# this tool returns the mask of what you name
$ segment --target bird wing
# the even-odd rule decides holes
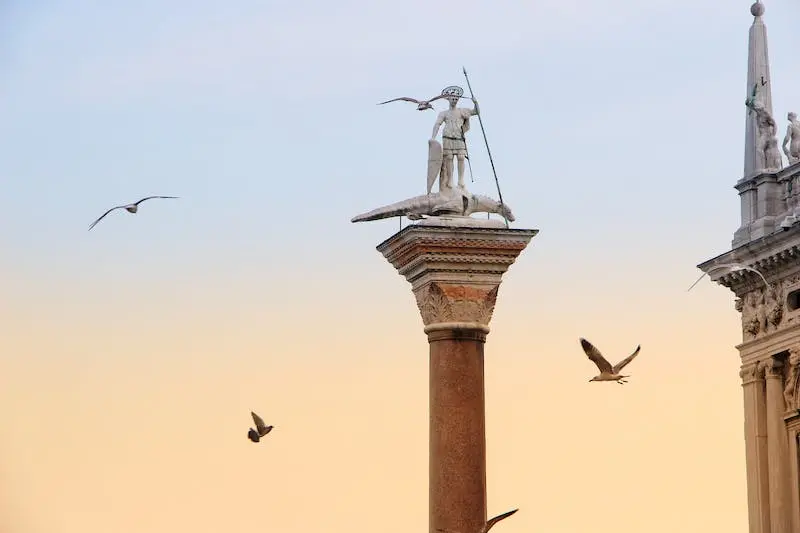
[[[610,373],[612,370],[612,366],[602,355],[598,349],[585,339],[581,338],[580,342],[584,351],[589,359],[595,363],[601,373]]]
[[[141,199],[133,204],[138,206],[141,203],[147,200],[157,198],[170,198],[174,199],[179,197],[165,196],[150,196]]]
[[[256,429],[260,434],[263,429],[265,429],[266,425],[262,418],[258,415],[255,413],[251,411],[251,415],[256,425]]]
[[[107,211],[90,225],[88,229],[89,230],[90,230],[101,220],[107,215],[114,210],[119,209],[124,207],[126,206],[117,206],[112,208]]]
[[[426,101],[429,103],[444,98],[446,98],[448,95],[441,94]]]
[[[640,344],[633,353],[629,356],[616,364],[612,369],[614,374],[618,373],[634,359],[638,354],[640,350]]]
[[[518,509],[515,509],[496,516],[487,521],[481,533],[486,533],[498,522],[512,515],[518,511]]]
[[[380,105],[396,101],[405,101],[412,102],[418,104],[422,103],[422,101],[413,98],[407,97],[401,97],[379,103],[378,105]]]
[[[721,264],[715,267],[714,270],[719,269],[726,268],[732,270],[744,270],[753,272],[757,274],[764,282],[767,288],[771,287],[770,286],[766,279],[760,271],[755,268],[747,266],[742,264],[734,263],[728,263],[724,264]]]
[[[707,275],[705,272],[687,289],[687,293],[689,291],[703,279],[703,277]]]

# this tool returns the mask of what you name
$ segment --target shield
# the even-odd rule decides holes
[[[427,193],[430,194],[433,185],[440,173],[442,166],[443,159],[442,146],[436,139],[431,139],[428,141],[429,145],[429,151],[427,173]]]

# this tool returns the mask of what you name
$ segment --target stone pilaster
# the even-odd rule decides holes
[[[770,522],[769,483],[768,466],[766,396],[763,365],[753,363],[743,367],[739,373],[742,380],[744,403],[745,448],[746,452],[749,533],[771,533]]]
[[[539,230],[491,228],[426,226],[408,226],[380,245],[378,249],[411,284],[429,341],[430,376],[429,521],[429,532],[434,533],[439,529],[468,532],[481,530],[487,520],[484,370],[484,345],[502,276]]]
[[[763,363],[766,380],[766,402],[767,420],[770,502],[770,511],[771,533],[791,533],[791,514],[790,489],[788,482],[788,475],[790,468],[788,453],[788,439],[784,419],[785,409],[783,391],[783,362],[775,358],[769,358]]]

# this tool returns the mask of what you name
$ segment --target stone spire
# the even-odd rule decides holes
[[[749,9],[754,18],[749,33],[748,69],[746,98],[750,98],[754,87],[757,83],[759,97],[768,113],[773,116],[771,93],[771,82],[769,64],[766,27],[762,19],[765,9],[761,1],[757,0]],[[760,173],[765,167],[763,156],[757,155],[757,144],[756,115],[748,111],[746,120],[745,158],[743,178],[748,178]]]

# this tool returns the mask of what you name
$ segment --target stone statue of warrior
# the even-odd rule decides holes
[[[439,190],[452,189],[453,167],[453,157],[457,158],[458,170],[458,186],[463,189],[465,188],[464,180],[465,160],[468,156],[465,138],[465,133],[470,129],[469,118],[480,113],[477,99],[471,98],[475,108],[471,109],[455,107],[463,94],[463,88],[456,86],[452,86],[444,89],[442,93],[449,102],[449,109],[439,113],[433,128],[432,136],[429,142],[431,155],[429,159],[428,193],[435,179],[435,173],[439,173]],[[436,137],[442,124],[444,124],[442,135],[442,154],[441,165],[439,169],[430,164],[437,159],[434,154],[438,150]]]

